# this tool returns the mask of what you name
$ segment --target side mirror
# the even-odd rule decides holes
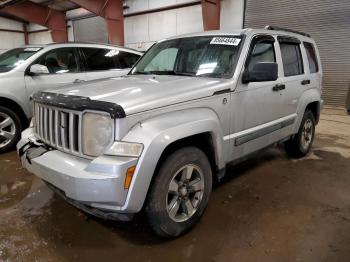
[[[49,74],[49,70],[48,70],[47,66],[38,64],[35,64],[31,66],[29,71],[30,75],[34,75]]]
[[[242,82],[245,84],[251,82],[259,82],[272,81],[276,81],[278,77],[278,65],[277,63],[267,62],[260,62],[262,63],[258,63],[253,66],[252,70],[250,70],[246,69],[243,74],[242,78]]]

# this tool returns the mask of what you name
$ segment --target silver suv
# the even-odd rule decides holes
[[[80,84],[55,91],[37,93],[34,97],[34,116],[32,126],[22,133],[22,138],[17,147],[24,167],[42,179],[55,191],[75,206],[93,215],[107,219],[129,220],[135,214],[144,210],[154,231],[162,237],[176,237],[190,229],[200,218],[208,203],[213,181],[221,179],[225,174],[226,164],[238,162],[256,151],[284,141],[288,154],[295,157],[303,157],[310,151],[320,113],[322,70],[315,41],[305,34],[269,27],[265,29],[248,29],[230,32],[214,31],[171,38],[157,43],[142,57],[127,76],[119,78]]]
[[[109,77],[117,77],[128,73],[130,69],[139,58],[142,53],[132,50],[114,46],[91,44],[66,43],[64,44],[54,44],[39,46],[27,46],[10,50],[0,55],[0,153],[12,148],[18,141],[22,129],[28,127],[29,119],[32,115],[32,105],[29,103],[30,97],[34,92],[55,88],[69,84],[76,84],[81,82]]]

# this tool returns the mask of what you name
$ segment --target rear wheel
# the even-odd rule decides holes
[[[0,106],[0,153],[6,152],[14,147],[18,141],[19,140],[22,127],[21,122],[17,114],[11,110],[7,108],[3,107]]]
[[[306,156],[309,153],[313,143],[315,132],[315,119],[313,114],[311,111],[307,110],[304,114],[298,133],[284,144],[287,152],[290,156],[298,158]]]
[[[146,213],[150,224],[153,230],[157,235],[168,238],[174,238],[186,232],[197,223],[207,206],[212,186],[212,176],[211,167],[205,154],[200,150],[194,147],[186,147],[175,152],[166,159],[157,173],[148,197],[148,201],[146,205]]]

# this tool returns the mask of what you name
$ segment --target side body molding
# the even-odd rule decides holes
[[[215,152],[215,158],[218,168],[224,168],[226,161],[226,156],[223,152],[223,133],[218,116],[211,110],[207,108],[198,108],[192,109],[182,110],[158,116],[135,125],[123,139],[123,141],[141,142],[144,146],[144,150],[140,158],[125,204],[120,211],[137,212],[141,210],[159,159],[168,145],[181,139],[198,134],[209,132],[212,136],[213,144]]]

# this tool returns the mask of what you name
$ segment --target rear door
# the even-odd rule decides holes
[[[86,70],[88,80],[93,80],[114,77],[118,77],[127,74],[134,63],[138,60],[139,56],[135,54],[122,51],[116,48],[107,49],[99,48],[80,48],[82,56],[84,57],[85,63],[85,72]]]
[[[285,86],[284,95],[283,93],[284,101],[284,105],[281,109],[285,115],[295,114],[302,94],[306,89],[310,87],[311,80],[308,73],[308,69],[305,70],[307,64],[304,61],[303,56],[305,57],[304,49],[302,48],[300,40],[294,37],[278,36],[278,40],[279,44],[283,67],[283,74],[282,81]]]
[[[59,48],[51,50],[47,52],[40,57],[34,62],[31,64],[39,64],[44,65],[49,69],[49,74],[34,75],[34,76],[28,74],[30,66],[26,69],[25,82],[27,90],[30,95],[35,92],[58,88],[69,84],[78,83],[86,81],[86,74],[81,71],[80,63],[78,53],[76,48],[71,47],[67,48]]]

